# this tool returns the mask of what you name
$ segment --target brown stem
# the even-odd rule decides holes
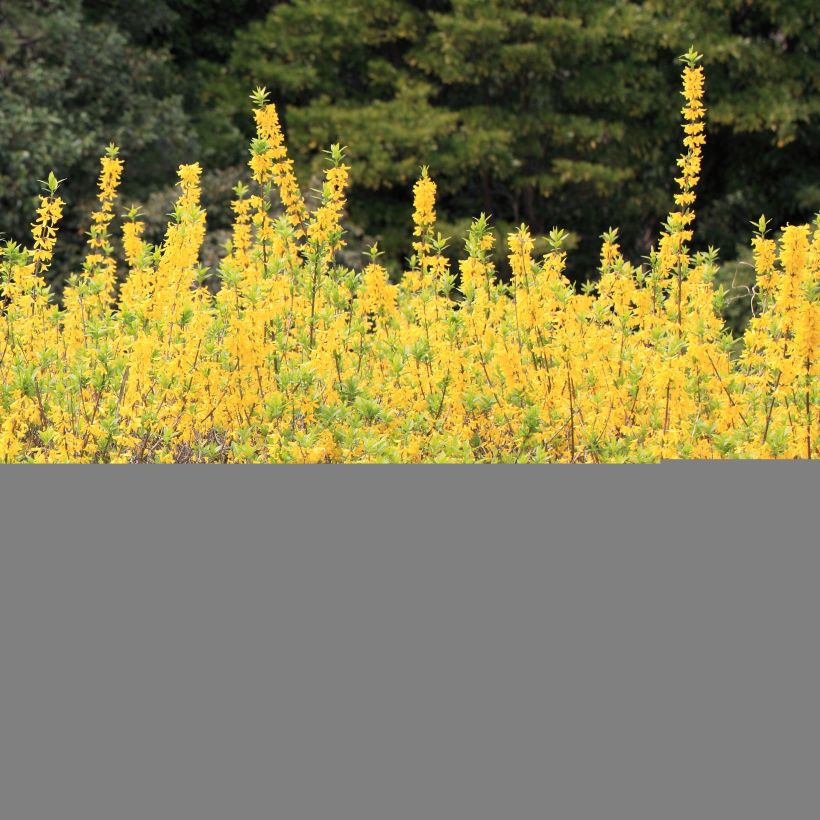
[[[571,460],[573,463],[575,459],[575,433],[574,410],[574,386],[572,380],[569,362],[569,359],[566,359],[567,375],[567,384],[570,406],[570,434]]]
[[[781,378],[782,373],[779,370],[774,386],[773,385],[771,400],[768,407],[762,441],[761,443],[765,445],[767,437],[771,419],[773,408],[775,401],[775,394]]]
[[[728,389],[722,379],[708,351],[706,351],[707,358],[708,358],[714,372],[722,388],[726,394],[732,406],[736,408],[736,404]],[[740,418],[747,427],[749,426],[745,416],[739,411]]]
[[[811,411],[809,385],[810,385],[810,359],[807,355],[806,362],[806,388],[805,392],[806,428],[806,437],[807,459],[811,460],[812,456],[811,433]]]

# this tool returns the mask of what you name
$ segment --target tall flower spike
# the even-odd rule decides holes
[[[119,149],[115,144],[109,144],[104,155],[101,159],[101,169],[98,181],[98,194],[99,208],[92,213],[90,230],[87,245],[88,249],[83,268],[84,276],[93,283],[93,290],[96,295],[95,304],[97,309],[104,312],[110,307],[116,280],[116,261],[113,256],[109,230],[114,214],[114,205],[121,180],[124,164],[118,157]]]
[[[32,235],[34,242],[34,260],[36,273],[41,273],[49,267],[52,258],[57,236],[57,225],[62,217],[64,202],[60,197],[54,196],[62,180],[58,180],[52,171],[47,180],[41,182],[46,191],[47,195],[41,195],[36,220],[32,226]]]
[[[435,182],[430,178],[427,166],[422,166],[421,175],[414,186],[414,211],[413,215],[415,240],[412,245],[417,255],[418,268],[413,276],[409,277],[408,283],[412,287],[430,284],[435,275],[430,273],[440,267],[438,260],[439,256],[435,251],[434,229],[436,220],[435,204],[437,187]]]
[[[420,253],[428,247],[428,238],[432,231],[436,220],[435,206],[436,192],[436,184],[429,176],[428,167],[422,166],[421,175],[414,186],[414,235],[420,238],[420,242],[414,243],[414,248]]]
[[[288,158],[286,147],[277,110],[274,104],[266,103],[267,93],[265,89],[257,89],[251,97],[257,107],[254,112],[257,134],[251,148],[252,156],[249,162],[255,181],[263,185],[271,180],[276,184],[289,221],[297,228],[297,233],[301,236],[307,212],[293,168],[293,161]]]
[[[684,224],[688,224],[694,217],[690,209],[695,201],[694,187],[698,184],[701,167],[702,147],[705,143],[704,122],[705,108],[702,101],[704,90],[704,68],[699,63],[703,56],[691,50],[681,58],[685,63],[683,74],[683,89],[681,93],[685,100],[685,106],[682,111],[685,121],[683,125],[685,135],[683,143],[688,152],[677,161],[683,175],[676,180],[680,188],[680,193],[676,195],[675,202],[689,218]]]
[[[683,128],[685,135],[683,142],[686,151],[677,161],[682,175],[675,180],[680,190],[674,199],[678,210],[671,212],[660,238],[657,260],[659,277],[663,280],[670,276],[676,277],[677,285],[675,300],[678,327],[682,324],[683,313],[682,300],[684,270],[689,267],[690,261],[688,243],[693,237],[691,225],[694,220],[695,188],[698,182],[701,168],[702,148],[705,142],[704,125],[705,108],[702,102],[704,87],[704,69],[699,63],[703,57],[692,48],[679,59],[684,63],[682,95],[686,101],[681,113],[684,119]]]

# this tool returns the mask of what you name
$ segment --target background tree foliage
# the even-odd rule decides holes
[[[808,220],[820,207],[820,10],[814,0],[714,0],[685,4],[672,0],[346,0],[25,0],[0,0],[0,232],[25,235],[37,182],[52,167],[66,182],[70,229],[82,235],[81,217],[92,194],[97,158],[106,142],[118,141],[128,164],[124,192],[143,201],[173,182],[173,165],[198,158],[222,180],[243,173],[252,125],[247,94],[256,85],[266,85],[279,105],[290,148],[305,186],[331,141],[347,144],[352,162],[351,220],[379,237],[395,268],[409,249],[410,189],[423,162],[439,185],[442,229],[457,234],[480,210],[491,214],[500,235],[524,220],[539,234],[556,225],[572,231],[574,277],[594,276],[600,234],[611,225],[620,225],[624,248],[634,258],[647,253],[659,224],[670,207],[680,139],[677,56],[694,43],[706,55],[708,132],[698,210],[697,243],[719,245],[723,259],[733,258],[749,241],[749,221],[763,212],[777,224]],[[70,260],[57,261],[55,273],[62,276]]]
[[[441,2],[350,0],[342,11],[333,0],[292,0],[238,32],[231,58],[210,80],[205,94],[222,121],[247,127],[242,92],[252,81],[267,84],[283,107],[290,144],[304,165],[328,142],[338,139],[352,148],[355,217],[386,236],[390,251],[406,250],[407,188],[422,162],[429,163],[442,193],[441,216],[456,224],[484,209],[503,230],[524,220],[540,233],[555,223],[574,232],[581,244],[576,274],[593,270],[599,234],[610,225],[620,225],[627,246],[635,255],[647,252],[658,223],[668,211],[680,135],[676,57],[694,41],[707,56],[709,127],[698,229],[701,242],[720,245],[725,258],[748,240],[748,220],[764,211],[779,223],[804,218],[820,207],[818,128],[820,105],[820,10],[812,0],[767,1],[727,0],[682,4],[674,0],[631,2],[624,0],[456,0]]]
[[[84,16],[80,0],[2,0],[0,32],[0,233],[26,242],[40,180],[52,170],[63,179],[68,208],[63,223],[61,249],[53,271],[58,292],[67,270],[77,267],[95,191],[100,156],[108,142],[118,142],[129,165],[127,195],[142,196],[173,178],[177,163],[197,149],[195,139],[174,82],[173,64],[167,52],[135,45],[125,30],[110,22],[92,22]]]

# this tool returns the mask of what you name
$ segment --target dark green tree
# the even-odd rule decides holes
[[[388,251],[406,253],[410,187],[421,163],[429,164],[441,190],[440,215],[455,228],[484,209],[502,230],[523,220],[541,234],[554,224],[570,229],[580,245],[574,273],[581,278],[594,269],[600,232],[617,224],[632,256],[644,255],[671,203],[681,139],[678,55],[695,42],[706,55],[709,132],[699,199],[698,242],[718,244],[727,258],[748,240],[748,221],[763,210],[777,222],[809,218],[820,206],[818,131],[820,67],[820,11],[813,1],[726,0],[684,5],[672,0],[452,0],[448,2],[406,2],[402,0],[351,0],[343,6],[330,0],[290,0],[238,33],[228,65],[212,67],[204,98],[212,117],[204,137],[218,154],[250,135],[246,91],[256,83],[267,85],[281,108],[289,142],[303,172],[326,145],[338,141],[348,145],[353,163],[351,207],[355,220],[382,234]]]
[[[94,23],[84,18],[79,0],[3,0],[0,30],[0,234],[26,242],[39,188],[38,181],[52,171],[66,180],[61,191],[68,204],[61,232],[62,238],[51,274],[58,293],[67,270],[78,265],[95,196],[100,156],[109,142],[118,143],[128,164],[123,189],[125,196],[140,197],[173,179],[177,164],[196,158],[197,145],[176,87],[169,55],[135,45],[111,22]]]

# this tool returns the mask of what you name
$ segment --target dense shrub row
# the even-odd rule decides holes
[[[525,225],[508,237],[512,280],[505,284],[494,275],[491,225],[484,214],[471,224],[458,272],[451,270],[443,238],[436,230],[436,185],[424,169],[414,189],[414,253],[399,284],[392,284],[374,246],[362,272],[337,264],[349,168],[342,147],[332,146],[322,189],[309,206],[294,176],[276,109],[262,88],[253,93],[257,134],[250,147],[254,189],[237,186],[232,237],[218,271],[219,289],[209,289],[199,256],[206,216],[199,203],[200,166],[179,168],[180,193],[162,245],[155,247],[142,240],[143,225],[134,209],[124,215],[119,238],[114,235],[115,203],[124,165],[113,145],[102,159],[98,210],[93,214],[84,269],[70,279],[59,309],[43,278],[52,258],[63,205],[53,173],[45,183],[30,249],[8,242],[1,252],[3,303],[0,336],[0,461],[120,462],[373,461],[555,462],[650,461],[673,458],[812,458],[820,453],[818,407],[820,225],[787,226],[775,242],[762,217],[752,243],[757,281],[746,294],[755,314],[741,341],[733,340],[720,319],[726,294],[712,285],[719,266],[714,252],[690,253],[695,198],[704,141],[703,68],[692,51],[683,58],[684,143],[674,207],[647,262],[637,265],[622,258],[615,229],[604,235],[598,281],[579,292],[564,275],[563,232],[552,231],[545,256],[534,258],[534,239]],[[273,213],[272,200],[282,201],[284,213]]]

